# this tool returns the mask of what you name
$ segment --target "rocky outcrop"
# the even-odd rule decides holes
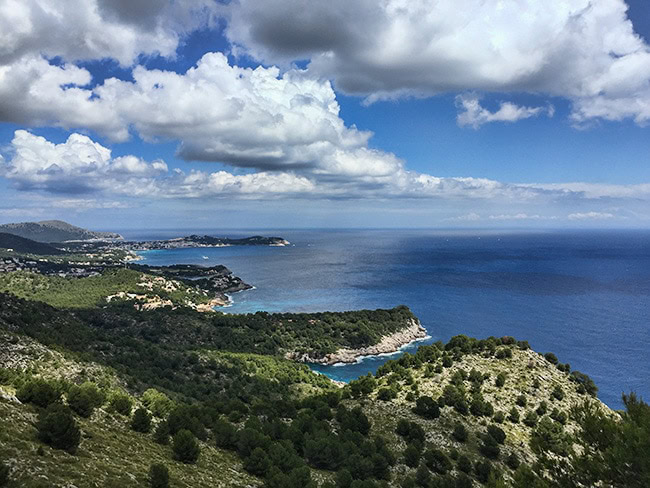
[[[409,344],[427,337],[427,332],[417,319],[411,319],[408,323],[405,328],[388,336],[384,336],[379,343],[367,347],[356,349],[351,349],[343,348],[319,358],[306,353],[301,353],[291,352],[286,355],[287,359],[303,362],[326,365],[331,365],[339,363],[354,363],[366,356],[370,356],[393,353],[398,351]]]

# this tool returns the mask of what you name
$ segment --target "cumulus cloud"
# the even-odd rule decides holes
[[[554,116],[554,108],[550,105],[546,107],[527,107],[519,106],[510,102],[501,102],[498,111],[492,112],[480,105],[480,96],[474,94],[465,94],[456,96],[456,104],[461,110],[457,116],[457,122],[459,126],[470,126],[477,130],[481,125],[492,122],[515,122],[520,120],[538,116],[543,113],[550,117]]]
[[[131,65],[140,54],[159,54],[165,56],[173,56],[182,35],[201,26],[209,24],[216,7],[214,3],[208,0],[140,0],[136,2],[124,0],[67,0],[59,3],[46,0],[4,0],[0,5],[0,64],[10,64],[24,56],[42,55],[48,58],[61,57],[67,61],[113,58],[123,65]]]
[[[316,75],[335,79],[337,87],[348,93],[366,96],[370,101],[407,95],[428,96],[443,92],[485,91],[542,93],[569,98],[574,102],[573,119],[579,124],[594,118],[613,120],[632,118],[638,123],[650,121],[650,47],[633,30],[624,0],[573,0],[565,2],[504,2],[500,0],[468,0],[461,9],[457,2],[425,0],[375,0],[315,2],[306,10],[301,0],[232,0],[224,10],[228,21],[226,33],[239,50],[265,62],[286,63],[296,59],[310,59],[309,71]]]

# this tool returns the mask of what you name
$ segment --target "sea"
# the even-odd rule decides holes
[[[123,232],[128,239],[162,239],[195,233],[232,237],[259,235],[284,237],[292,243],[285,247],[245,246],[142,251],[142,264],[165,265],[182,263],[209,266],[224,264],[255,289],[232,294],[233,305],[220,310],[227,313],[338,311],[383,308],[406,304],[419,318],[431,337],[390,356],[367,357],[355,364],[336,366],[311,365],[313,369],[335,380],[347,382],[376,369],[387,360],[415,350],[419,345],[449,339],[457,333],[479,338],[508,335],[527,342],[538,352],[554,352],[561,361],[592,377],[599,388],[599,398],[613,408],[623,408],[621,393],[633,391],[650,401],[650,231],[392,230],[284,230],[264,229],[236,230],[197,229],[178,231]]]

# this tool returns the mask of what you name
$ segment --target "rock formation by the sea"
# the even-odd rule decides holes
[[[333,353],[327,354],[322,357],[314,357],[306,353],[287,353],[286,357],[289,359],[302,362],[326,365],[331,365],[339,363],[344,363],[348,364],[357,362],[361,357],[393,353],[398,351],[403,347],[415,341],[425,338],[427,335],[426,329],[421,325],[417,319],[411,319],[406,327],[390,335],[383,337],[379,343],[367,347],[356,349],[351,349],[343,348]]]

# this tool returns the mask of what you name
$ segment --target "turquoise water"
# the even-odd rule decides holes
[[[600,398],[612,407],[621,407],[620,393],[633,390],[649,399],[650,389],[650,233],[639,231],[593,232],[459,232],[409,230],[371,231],[241,231],[233,232],[204,230],[203,233],[236,237],[254,234],[279,235],[293,242],[289,247],[239,247],[151,251],[143,253],[144,264],[162,264],[183,263],[205,265],[223,264],[256,288],[233,295],[234,304],[226,312],[351,310],[361,308],[386,308],[406,303],[419,318],[432,337],[428,342],[447,339],[461,333],[477,337],[510,335],[527,340],[540,352],[553,351],[565,362],[593,377],[600,388]],[[337,380],[347,381],[378,368],[388,357],[374,357],[352,365],[313,368]],[[175,232],[129,237],[148,238],[173,237],[187,232]]]

